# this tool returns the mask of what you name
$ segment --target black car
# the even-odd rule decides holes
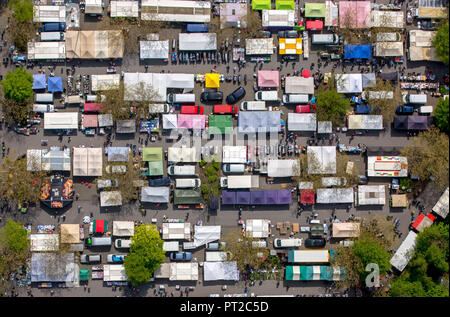
[[[295,30],[283,30],[278,32],[278,38],[298,38],[299,36],[297,31]]]
[[[223,99],[223,93],[219,91],[215,91],[211,92],[209,91],[205,91],[203,92],[202,92],[200,97],[201,101],[205,103],[212,102],[221,102]]]
[[[261,37],[266,38],[271,38],[272,36],[271,32],[269,31],[262,31],[261,33]]]
[[[326,243],[326,240],[323,238],[319,238],[313,239],[309,238],[305,240],[305,247],[309,248],[324,247]]]
[[[298,55],[283,55],[282,58],[283,61],[298,61]]]
[[[149,181],[149,186],[157,187],[160,186],[169,186],[170,184],[170,178],[168,177],[163,177],[165,178],[151,179]]]
[[[239,87],[229,95],[227,96],[226,100],[227,104],[231,104],[230,105],[234,104],[245,96],[246,92],[244,88],[243,87]]]

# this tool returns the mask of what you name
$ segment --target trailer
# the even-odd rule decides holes
[[[234,189],[238,189],[240,188],[244,189],[251,188],[259,188],[259,176],[257,175],[238,175],[234,176],[220,177],[220,184],[222,188]]]
[[[293,263],[329,263],[330,259],[330,254],[332,251],[325,249],[321,250],[290,250],[288,253],[288,262]]]

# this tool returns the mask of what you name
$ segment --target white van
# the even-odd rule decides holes
[[[150,104],[149,107],[149,113],[155,113],[153,114],[160,113],[169,113],[170,107],[168,104]]]
[[[97,97],[99,96],[95,95],[86,95],[86,102],[93,103],[97,102]],[[103,102],[106,100],[106,96],[105,95],[101,95],[100,97],[100,101]]]
[[[40,113],[49,112],[54,112],[54,105],[50,104],[34,104],[33,107],[33,111],[36,112]]]
[[[276,238],[278,239],[274,239],[274,247],[277,248],[281,248],[300,247],[302,244],[302,239],[298,238],[284,239]]]
[[[243,101],[241,104],[240,109],[244,111],[265,111],[267,110],[265,101]]]
[[[426,104],[427,102],[427,95],[425,94],[407,94],[403,95],[403,102],[406,104]]]
[[[196,175],[195,166],[196,165],[170,165],[167,170],[169,175],[173,176],[174,175],[180,175],[187,176]]]
[[[39,93],[35,94],[35,102],[38,103],[53,103],[54,101],[53,94],[51,93]]]
[[[188,178],[184,179],[178,178],[180,179],[176,179],[175,182],[176,188],[197,188],[201,186],[201,182],[200,178]]]
[[[41,41],[60,41],[64,40],[64,33],[62,32],[41,32]]]
[[[244,173],[245,171],[245,165],[243,164],[230,164],[226,163],[225,165],[224,163],[222,169],[224,173]]]
[[[105,188],[114,187],[118,187],[118,180],[116,179],[109,179],[105,180],[101,179],[98,179],[97,182],[97,187],[99,190]]]
[[[170,103],[195,103],[195,94],[168,94],[167,98],[167,102]]]
[[[339,43],[339,39],[338,35],[334,34],[313,34],[312,37],[312,44],[324,44],[326,45],[337,44]]]
[[[110,246],[112,243],[111,235],[107,237],[89,237],[85,239],[85,243],[87,247],[96,246]]]
[[[259,91],[255,93],[255,100],[260,101],[278,101],[278,91],[274,90],[270,90],[272,91]]]
[[[107,166],[106,167],[106,172],[109,173],[125,174],[126,172],[126,165],[109,165]]]
[[[252,247],[255,248],[267,248],[268,246],[268,242],[265,240],[260,240],[256,241],[252,241]]]
[[[131,240],[127,239],[116,239],[114,244],[115,246],[115,248],[130,248],[131,244]]]
[[[433,111],[433,107],[431,106],[421,106],[419,109],[419,114],[423,114],[427,115],[432,113]]]
[[[284,95],[283,96],[283,103],[285,103],[290,104],[288,103],[295,104],[308,104],[309,100],[309,96],[306,94],[286,94]]]

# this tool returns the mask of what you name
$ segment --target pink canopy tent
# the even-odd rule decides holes
[[[278,71],[259,70],[261,71],[258,71],[258,86],[261,87],[278,87],[279,85],[279,71]]]
[[[370,23],[371,5],[370,1],[339,1],[339,23],[341,28],[351,27],[354,28],[370,28]]]
[[[302,72],[302,76],[305,78],[309,78],[310,76],[310,71],[308,69],[304,69]]]
[[[83,120],[83,127],[86,128],[97,128],[98,124],[98,115],[94,114],[90,114],[88,115],[84,115]]]
[[[177,118],[178,120],[177,125],[178,123],[178,128],[195,129],[204,129],[205,127],[206,116],[204,115],[192,115],[178,114]]]
[[[84,106],[84,112],[99,112],[101,110],[102,106],[102,104],[100,103],[85,103]]]

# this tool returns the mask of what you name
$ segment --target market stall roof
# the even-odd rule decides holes
[[[116,121],[116,133],[125,133],[123,134],[130,133],[135,133],[136,131],[136,124],[135,120],[118,120],[120,121]]]
[[[332,133],[332,122],[330,121],[317,121],[317,133]]]
[[[361,74],[337,74],[336,79],[336,84],[337,92],[340,93],[361,93],[363,90],[362,82],[362,78]]]
[[[416,220],[412,223],[412,227],[418,231],[418,232],[422,232],[425,228],[430,227],[433,223],[436,217],[431,214],[426,215],[422,213],[420,213]]]
[[[43,23],[52,22],[66,22],[66,9],[64,5],[59,6],[53,5],[33,5],[33,22]]]
[[[80,243],[80,225],[78,224],[61,224],[60,227],[60,234],[61,238],[60,239],[61,243],[66,243],[70,244],[75,243]]]
[[[406,194],[392,194],[391,197],[391,207],[408,207],[408,203],[407,196]]]
[[[98,127],[109,127],[113,126],[113,121],[112,114],[99,114],[98,117]]]
[[[122,205],[122,199],[121,192],[119,191],[103,191],[101,192],[100,193],[100,205],[101,207],[120,206]]]
[[[400,130],[407,130],[408,128],[408,116],[405,116],[401,115],[399,116],[395,116],[394,119],[394,128]]]
[[[335,238],[343,238],[358,237],[360,233],[360,223],[354,222],[334,222],[332,226],[332,237]]]
[[[89,30],[79,31],[71,30],[66,32],[66,38],[65,49],[67,53],[67,58],[96,59],[121,58],[123,57],[124,49],[124,38],[121,30]]]
[[[403,46],[403,42],[399,41],[401,42],[379,42],[375,43],[375,52],[374,56],[389,56],[393,57],[398,56],[402,56],[404,55]]]
[[[48,233],[39,233],[37,234],[32,234],[29,236],[30,244],[30,251],[34,252],[41,251],[55,251],[59,250],[59,246],[60,242],[59,235],[55,233],[50,234]]]
[[[163,159],[163,151],[162,147],[144,147],[142,153],[142,161],[151,162],[155,162],[162,161]]]
[[[295,24],[295,10],[262,10],[262,27],[293,27]]]
[[[255,10],[270,10],[271,8],[271,0],[253,0],[252,3],[252,9]]]
[[[183,189],[175,189],[174,192],[174,203],[175,205],[184,204],[198,204],[202,203],[203,199],[202,201],[201,191],[192,189],[193,190]]]
[[[276,10],[295,10],[295,1],[293,0],[276,0]]]
[[[163,223],[162,226],[162,239],[165,240],[190,240],[191,236],[191,228],[190,223]]]
[[[239,113],[238,120],[238,133],[246,133],[269,132],[279,132],[281,128],[281,111],[244,111]]]
[[[384,205],[386,200],[386,192],[385,185],[359,185],[358,188],[358,205]]]
[[[308,166],[308,174],[336,174],[336,147],[332,146],[307,146]]]
[[[32,89],[35,90],[45,89],[47,87],[46,80],[46,75],[44,74],[34,74],[33,77],[33,84]]]
[[[375,87],[376,83],[376,77],[375,73],[363,73],[361,74],[362,88]]]
[[[47,60],[56,59],[61,60],[66,58],[65,42],[52,42],[48,41],[40,42],[33,41],[35,42],[28,42],[27,47],[27,56],[29,60]]]
[[[205,87],[208,88],[219,88],[220,86],[220,78],[219,80],[220,74],[218,73],[206,73],[205,76]]]
[[[120,83],[120,74],[104,74],[102,75],[92,75],[91,77],[92,87],[92,91],[94,92],[98,91],[107,90],[119,89]]]
[[[398,156],[367,156],[367,176],[372,177],[408,177],[408,162],[406,157]]]
[[[314,281],[312,280],[321,281],[338,281],[345,280],[346,276],[345,267],[337,266],[317,266],[305,265],[303,266],[286,266],[286,280],[299,281]]]
[[[348,118],[348,129],[351,130],[382,130],[383,128],[383,120],[382,115],[349,115]]]
[[[229,27],[236,27],[244,29],[247,28],[247,3],[220,3],[220,25],[221,29]]]
[[[288,113],[288,118],[287,127],[288,131],[316,131],[317,126],[316,119],[317,116],[316,113]]]
[[[180,51],[208,51],[217,49],[217,33],[179,33],[179,47],[178,45]]]
[[[42,166],[42,170],[49,171],[70,171],[71,167],[70,165],[71,159],[71,155],[70,148],[62,149],[58,147],[50,147],[50,149],[43,149],[41,153],[42,153],[42,160],[41,158]]]
[[[378,74],[378,77],[385,80],[396,81],[398,81],[398,72],[394,71],[396,72],[392,72],[386,73],[387,72],[382,72]]]
[[[88,281],[90,276],[90,272],[89,269],[80,269],[79,272],[79,277],[80,281]]]
[[[199,247],[203,245],[205,245],[211,242],[218,241],[221,237],[221,226],[194,226],[194,243],[195,247]]]
[[[253,205],[264,205],[265,203],[265,192],[262,190],[259,190],[255,191],[251,191],[250,202]]]
[[[347,59],[367,59],[371,58],[371,45],[344,45],[344,58]]]
[[[86,0],[84,1],[85,5],[84,13],[87,14],[102,14],[103,12],[102,0]]]
[[[407,265],[409,261],[414,255],[414,251],[416,243],[417,235],[414,231],[409,231],[407,236],[402,243],[393,256],[390,260],[391,265],[395,268],[401,272]]]
[[[84,112],[97,112],[101,111],[102,107],[102,103],[84,103]]]
[[[271,159],[267,161],[267,171],[268,177],[284,177],[299,176],[300,172],[299,161],[297,160],[275,160]]]
[[[205,128],[206,124],[206,117],[205,115],[201,115],[195,114],[197,115],[178,114],[177,119],[177,125],[178,129],[191,129],[202,130]]]
[[[162,161],[150,162],[148,164],[148,176],[163,176],[164,174],[164,170],[163,161],[161,160]]]
[[[403,11],[383,10],[371,10],[371,27],[378,28],[378,27],[391,28],[404,29],[404,23],[405,19]]]
[[[245,146],[223,146],[222,149],[223,149],[222,162],[225,163],[246,163],[247,161],[247,147]]]
[[[324,25],[327,26],[337,26],[338,24],[338,16],[339,18],[338,6],[332,1],[325,1],[326,7],[325,17],[325,21]]]
[[[74,269],[75,271],[75,260],[74,253],[38,253],[34,252],[31,256],[30,268],[31,282],[60,282],[73,283],[75,278]]]
[[[48,88],[48,92],[62,92],[63,90],[63,84],[62,77],[48,77],[48,84],[47,82]]]
[[[129,154],[130,150],[129,147],[107,147],[106,152],[108,156],[108,162],[127,162],[129,159]]]
[[[73,147],[73,176],[102,176],[103,157],[102,152],[102,148],[79,148]]]
[[[110,16],[113,17],[132,17],[137,18],[139,15],[139,1],[125,1],[123,0],[119,1],[111,0],[110,3]]]
[[[436,33],[436,31],[413,30],[409,30],[409,59],[412,61],[428,60],[431,61],[439,61],[434,48],[432,45],[432,39]]]
[[[305,3],[305,17],[308,18],[325,18],[325,9],[326,11],[325,3]]]
[[[168,150],[168,161],[171,162],[183,162],[190,163],[197,162],[199,161],[196,149],[195,147],[191,148],[181,147],[169,147]]]
[[[314,79],[315,78],[311,77],[306,78],[297,76],[289,76],[285,78],[285,93],[288,94],[309,94],[313,95],[314,93]]]
[[[108,221],[106,220],[94,220],[93,223],[93,232],[96,233],[106,233],[108,230]]]
[[[235,204],[249,205],[250,203],[251,196],[251,192],[249,191],[237,191],[236,194],[236,200]]]
[[[323,21],[321,20],[310,20],[306,21],[306,29],[309,30],[322,30],[323,28]]]
[[[339,7],[339,24],[341,28],[371,28],[370,12],[371,14],[371,5],[370,1],[339,1],[338,5]]]
[[[291,204],[292,200],[292,192],[291,194],[290,190],[277,190],[277,203],[275,204]]]
[[[416,116],[410,115],[409,117],[408,115],[407,129],[410,130],[427,130],[428,128],[430,117],[426,116]]]
[[[269,229],[270,220],[264,219],[247,219],[246,222],[246,230],[245,234],[250,237],[255,238],[266,238],[269,236],[270,228]]]
[[[258,86],[261,87],[278,87],[279,85],[279,71],[263,70],[259,70],[258,73]]]
[[[204,281],[215,281],[219,280],[234,281],[239,281],[239,271],[237,267],[237,262],[203,262]]]
[[[187,263],[170,263],[170,275],[169,280],[172,281],[177,281],[190,280],[197,281],[198,279],[198,263],[196,262],[189,262]]]
[[[103,279],[104,282],[115,281],[127,281],[128,279],[125,268],[123,264],[113,264],[115,265],[109,264],[104,264],[103,267],[104,276]]]
[[[449,190],[448,186],[434,206],[433,205],[432,211],[444,219],[446,218],[449,212]]]
[[[320,204],[320,203],[329,204],[352,203],[354,202],[354,192],[353,188],[318,188],[317,191],[317,198],[316,202]]]
[[[84,114],[82,117],[83,123],[83,127],[86,128],[97,128],[98,124],[98,115],[96,114]]]
[[[144,20],[158,21],[179,22],[209,23],[211,18],[211,3],[207,1],[193,1],[155,0],[141,0],[141,19]]]
[[[256,39],[249,38],[245,39],[246,46],[245,47],[245,54],[248,55],[270,55],[274,53],[274,49],[273,38],[271,37],[269,38],[254,38]]]
[[[208,121],[208,133],[211,134],[231,134],[233,131],[233,120],[231,115],[210,115]]]
[[[169,57],[169,40],[166,40],[162,41],[140,41],[140,59],[168,59]]]
[[[222,190],[221,197],[222,195],[222,204],[225,205],[232,205],[236,204],[236,193],[238,192],[234,191]],[[248,192],[249,194],[250,194],[250,192]]]
[[[113,221],[113,236],[127,236],[129,237],[134,236],[134,230],[135,228],[134,221],[130,220],[131,221]]]
[[[314,204],[315,202],[315,193],[313,190],[301,189],[300,192],[300,203],[303,204]]]

